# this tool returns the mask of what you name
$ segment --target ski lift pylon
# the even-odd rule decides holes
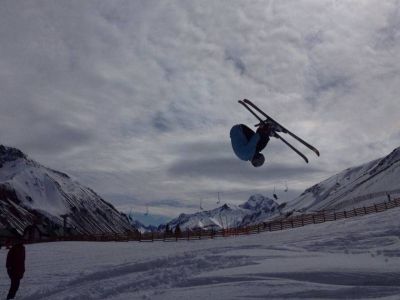
[[[217,204],[220,204],[220,192],[217,193],[218,199]]]

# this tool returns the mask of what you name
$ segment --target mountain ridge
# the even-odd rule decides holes
[[[249,199],[244,203],[238,206],[225,203],[221,206],[211,210],[203,211],[190,214],[182,214],[165,224],[159,226],[158,230],[165,230],[166,228],[173,229],[179,225],[180,230],[194,230],[199,228],[216,230],[230,228],[247,225],[258,220],[264,219],[280,213],[278,209],[280,205],[272,199],[271,199],[260,194],[256,194],[249,197]]]
[[[385,192],[397,193],[400,188],[400,181],[397,179],[400,175],[400,147],[395,149],[387,155],[381,158],[353,167],[348,168],[308,188],[299,196],[289,202],[286,208],[288,210],[295,210],[304,211],[328,209],[338,209],[351,208],[355,205],[370,204],[372,199],[367,195],[376,195],[375,201],[384,201]]]
[[[103,199],[91,189],[80,184],[65,173],[46,167],[31,159],[21,151],[15,148],[0,145],[0,228],[14,230],[19,234],[23,234],[26,228],[34,225],[42,229],[44,235],[64,235],[64,218],[67,218],[67,228],[69,233],[80,234],[99,234],[120,233],[135,230],[130,224],[127,216],[116,210],[114,206]]]

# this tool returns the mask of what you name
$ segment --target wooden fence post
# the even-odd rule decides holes
[[[353,208],[354,214],[356,217],[357,215],[356,208]]]
[[[315,216],[313,215],[312,214],[313,224],[315,224]]]
[[[365,205],[363,208],[364,210],[364,214],[366,215],[367,214]]]
[[[345,209],[344,213],[344,217],[347,218],[347,211]]]
[[[336,211],[334,209],[334,218],[335,222],[337,217],[336,216]]]
[[[374,203],[375,212],[378,212],[377,207],[378,206]]]

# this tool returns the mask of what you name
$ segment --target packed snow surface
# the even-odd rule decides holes
[[[396,208],[386,212],[288,230],[239,237],[221,238],[211,240],[143,243],[135,242],[62,242],[27,245],[26,273],[18,293],[18,299],[212,299],[400,299],[400,221],[398,217],[400,209]],[[9,283],[4,264],[0,271],[1,298],[5,295]],[[5,264],[6,252],[3,247],[0,251],[0,260]]]

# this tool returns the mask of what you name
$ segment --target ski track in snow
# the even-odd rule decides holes
[[[224,256],[216,255],[210,256],[205,253],[200,254],[196,253],[158,259],[140,263],[127,264],[113,267],[111,270],[100,271],[79,277],[53,289],[43,292],[39,292],[25,299],[64,299],[72,299],[80,297],[87,299],[106,299],[116,294],[127,292],[138,292],[142,290],[162,288],[172,285],[178,285],[189,277],[201,271],[205,271],[233,267],[252,263],[247,256]],[[75,295],[73,295],[74,291],[80,291]]]
[[[314,225],[285,231],[210,240],[171,243],[105,242],[68,242],[27,245],[27,270],[18,293],[18,299],[182,299],[370,299],[400,299],[400,230],[398,216],[399,208],[384,213],[334,222]],[[7,291],[9,282],[4,267],[0,271],[0,286],[3,296]],[[2,249],[0,253],[0,261],[5,262],[6,251]]]

